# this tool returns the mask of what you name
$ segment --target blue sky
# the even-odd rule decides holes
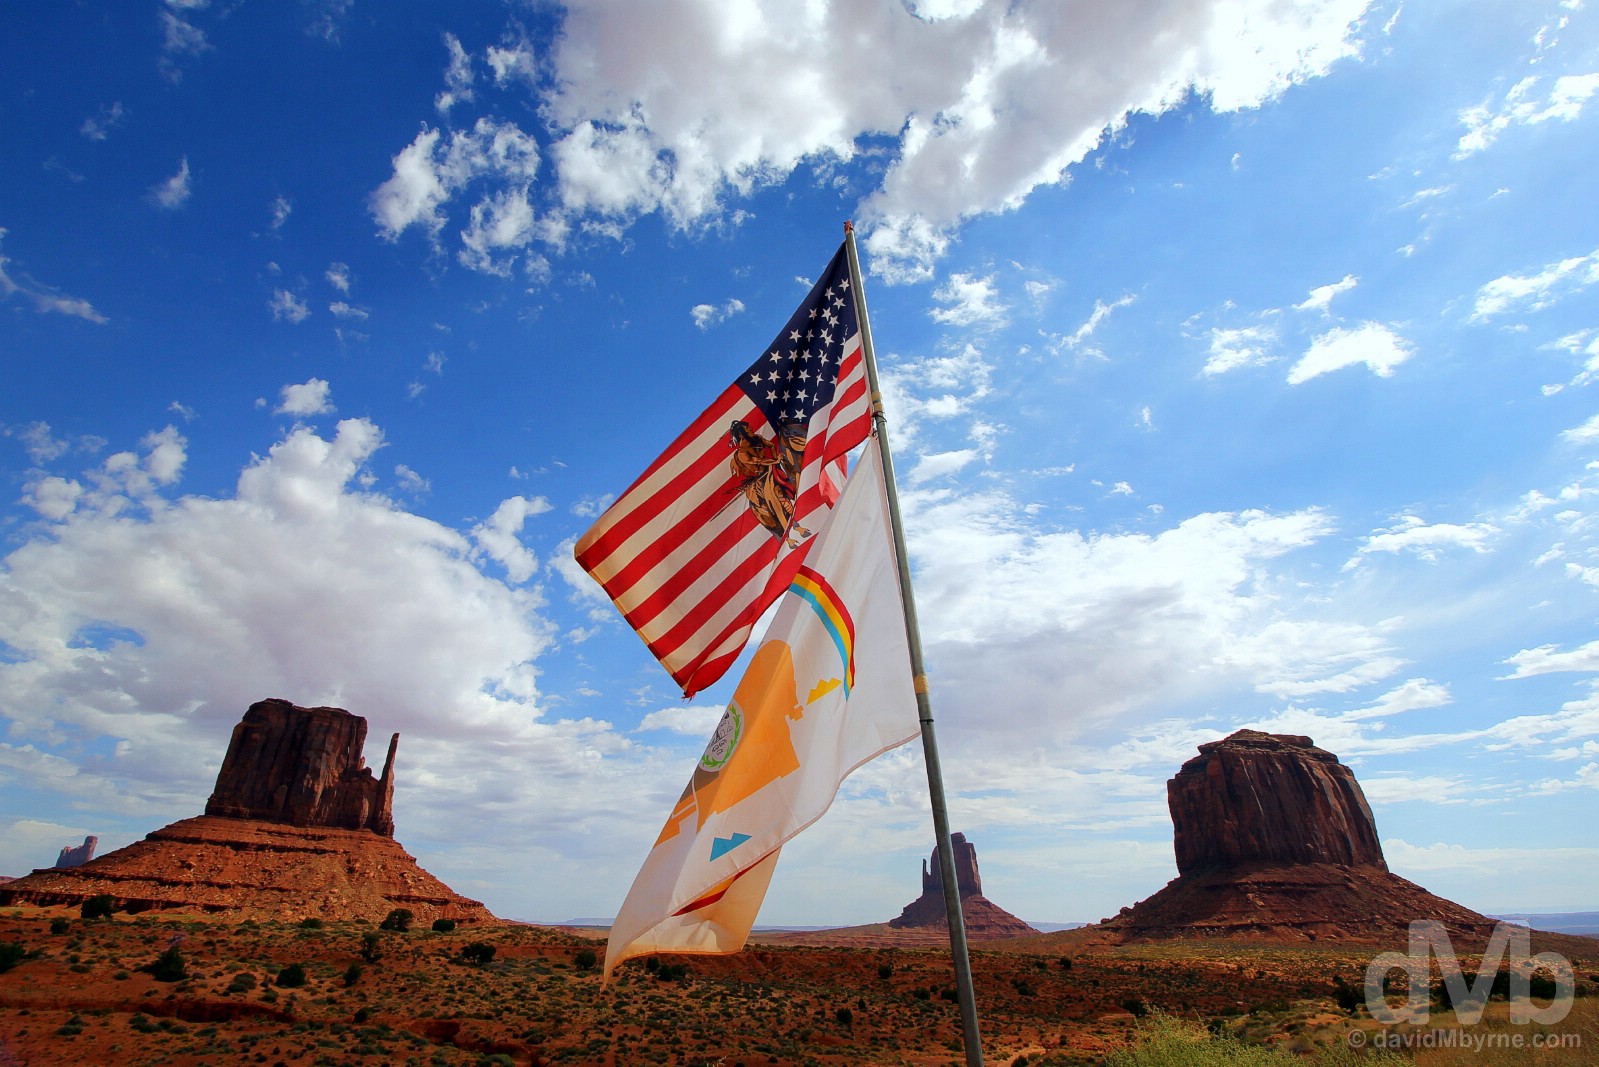
[[[1149,3],[1135,19],[1111,6],[969,0],[800,5],[701,1],[457,4],[147,0],[13,9],[0,48],[0,626],[0,872],[22,874],[89,832],[113,848],[204,807],[232,725],[254,699],[336,704],[369,718],[374,763],[399,730],[398,838],[435,874],[509,918],[612,915],[737,678],[685,702],[570,559],[572,540],[781,327],[855,218],[902,490],[954,824],[978,846],[988,896],[1032,921],[1094,920],[1155,891],[1175,874],[1163,784],[1200,744],[1245,726],[1309,735],[1356,768],[1394,871],[1480,911],[1592,909],[1599,851],[1585,822],[1599,788],[1599,525],[1599,213],[1594,210],[1599,18],[1585,3]],[[828,816],[784,850],[763,923],[881,922],[912,897],[932,833],[914,745],[858,771]]]

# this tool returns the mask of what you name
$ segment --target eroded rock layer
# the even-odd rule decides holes
[[[363,830],[322,827],[297,827],[259,820],[201,816],[173,823],[132,844],[79,867],[43,869],[0,886],[0,904],[75,905],[102,893],[114,898],[117,908],[132,911],[191,909],[260,918],[295,919],[307,917],[381,920],[397,907],[411,910],[420,925],[442,917],[468,922],[494,919],[480,902],[461,896],[424,869],[395,840]]]

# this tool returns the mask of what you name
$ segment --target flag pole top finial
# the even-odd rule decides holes
[[[852,220],[846,219],[844,225],[845,234],[853,233],[853,225]]]

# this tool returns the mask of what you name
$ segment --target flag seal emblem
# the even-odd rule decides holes
[[[744,717],[737,705],[730,703],[714,731],[699,762],[702,769],[713,773],[721,770],[731,759],[744,733]]]

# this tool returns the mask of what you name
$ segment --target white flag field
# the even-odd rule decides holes
[[[870,441],[822,532],[817,537],[683,791],[612,924],[605,962],[606,978],[625,959],[654,952],[731,953],[743,948],[770,881],[782,845],[826,813],[842,782],[856,767],[918,735],[919,730],[897,569],[893,552],[881,456]]]

